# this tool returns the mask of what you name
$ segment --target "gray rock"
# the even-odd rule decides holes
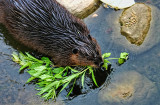
[[[142,3],[137,3],[135,4],[129,8],[125,9],[122,14],[120,18],[121,28],[121,34],[124,35],[127,39],[128,40],[133,44],[137,45],[141,45],[143,42],[147,34],[150,27],[151,15],[151,8],[148,6]]]
[[[57,0],[57,2],[58,2],[62,5],[69,11],[74,15],[80,18],[83,18],[87,16],[96,10],[100,5],[100,4],[99,0]]]

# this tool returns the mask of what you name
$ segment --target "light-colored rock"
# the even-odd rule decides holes
[[[131,6],[136,3],[135,2],[134,0],[99,0],[101,1],[107,5],[111,6],[112,8],[119,9],[123,9]]]
[[[99,6],[100,5],[99,0],[56,0],[62,5],[74,15],[78,17],[83,18],[87,16],[96,10]]]
[[[121,34],[125,36],[126,36],[127,39],[133,44],[137,45],[141,45],[143,42],[147,34],[150,27],[151,15],[151,8],[148,6],[142,3],[137,3],[135,4],[129,8],[125,9],[122,14],[120,18],[121,28]]]
[[[125,71],[127,72],[118,73],[113,76],[115,77],[112,77],[109,85],[102,88],[99,93],[99,103],[101,103],[103,105],[145,105],[150,102],[154,103],[154,98],[153,98],[156,94],[158,92],[156,87],[155,84],[148,79],[142,75],[135,71]]]

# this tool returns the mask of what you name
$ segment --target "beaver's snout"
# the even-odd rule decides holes
[[[103,66],[104,62],[102,62],[98,65],[101,67]]]
[[[94,63],[96,63],[94,64],[98,66],[96,67],[102,67],[102,66],[104,63],[101,57],[97,58],[96,58]]]

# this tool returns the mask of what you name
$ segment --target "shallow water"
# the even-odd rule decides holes
[[[151,23],[152,30],[150,30],[147,38],[142,47],[138,47],[127,42],[124,36],[121,36],[119,30],[117,17],[121,14],[122,10],[118,11],[114,11],[113,9],[106,9],[101,6],[98,10],[84,20],[88,27],[91,33],[91,35],[95,37],[99,43],[101,47],[102,53],[109,52],[113,53],[111,57],[119,57],[120,53],[125,51],[130,53],[130,59],[124,64],[120,66],[116,65],[116,61],[111,61],[113,70],[107,78],[105,82],[101,87],[93,89],[89,89],[83,94],[79,93],[79,87],[75,88],[76,92],[81,95],[72,94],[77,96],[69,99],[65,98],[66,92],[64,91],[58,98],[57,102],[50,101],[46,102],[38,96],[35,95],[37,92],[34,84],[25,84],[30,75],[24,71],[24,73],[18,73],[19,66],[11,60],[11,56],[12,52],[19,50],[27,51],[23,46],[16,42],[9,36],[7,36],[6,31],[1,26],[0,29],[0,82],[0,105],[40,105],[48,105],[52,104],[59,105],[90,105],[88,104],[97,105],[150,105],[160,105],[160,71],[159,73],[160,67],[160,35],[159,37],[160,31],[157,29],[160,29],[160,21],[157,20],[160,15],[160,12],[155,12],[156,17],[152,17],[156,20]],[[154,5],[155,11],[159,11],[160,7],[160,0],[146,0],[144,1],[150,5]],[[97,14],[97,17],[93,17],[92,18],[93,14]],[[145,0],[137,0],[139,3]],[[121,93],[128,93],[125,96]],[[102,78],[100,75],[98,78]]]

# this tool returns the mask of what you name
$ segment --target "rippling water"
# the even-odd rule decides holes
[[[6,30],[1,25],[0,30],[0,91],[0,105],[39,105],[37,104],[48,105],[52,104],[61,105],[90,105],[88,104],[97,105],[143,105],[160,105],[160,71],[160,46],[160,20],[159,22],[160,14],[159,10],[160,8],[160,0],[135,0],[138,2],[145,2],[148,4],[153,6],[155,14],[152,21],[151,29],[148,36],[149,41],[146,41],[143,47],[139,47],[131,45],[127,41],[124,36],[121,36],[118,25],[118,18],[122,11],[115,11],[112,9],[106,9],[101,7],[94,13],[85,19],[84,20],[90,30],[92,36],[96,38],[100,45],[103,53],[107,52],[111,52],[113,57],[119,57],[119,54],[124,51],[130,53],[130,59],[124,64],[120,66],[116,65],[116,61],[112,61],[112,66],[113,70],[107,78],[105,82],[101,87],[94,89],[88,89],[89,91],[83,94],[79,93],[75,98],[71,99],[65,98],[66,92],[64,91],[58,98],[56,103],[52,101],[46,102],[38,96],[35,95],[37,92],[34,84],[25,84],[30,75],[24,71],[24,73],[19,74],[18,70],[19,66],[11,60],[11,55],[13,51],[26,50],[23,46],[16,42],[8,35]],[[92,15],[97,14],[98,16],[93,18]],[[102,78],[101,74],[100,76],[96,78]],[[77,87],[75,90],[79,91]]]

